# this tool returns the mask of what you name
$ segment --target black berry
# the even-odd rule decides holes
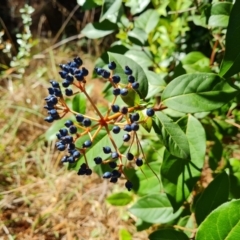
[[[150,117],[154,115],[155,112],[153,108],[148,108],[146,111],[147,116],[151,116]]]

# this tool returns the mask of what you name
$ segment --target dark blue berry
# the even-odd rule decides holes
[[[83,143],[83,147],[88,148],[92,145],[92,144],[91,140],[88,140]]]
[[[117,170],[113,170],[112,173],[112,178],[120,178],[121,177],[121,173]]]
[[[74,158],[79,158],[81,156],[79,151],[77,150],[75,150],[72,155]]]
[[[54,92],[55,96],[60,97],[62,96],[62,93],[60,89],[58,88],[54,88]]]
[[[82,163],[80,167],[82,169],[87,169],[87,164],[86,163]]]
[[[130,161],[134,159],[134,155],[132,153],[128,152],[126,156],[129,161],[130,159]]]
[[[62,163],[68,162],[68,157],[66,156],[64,156],[61,160]]]
[[[133,113],[131,116],[131,120],[132,122],[137,121],[141,118],[140,117],[139,113]]]
[[[139,87],[139,83],[138,82],[134,82],[133,84],[132,82],[132,88],[134,89],[138,89]]]
[[[68,146],[68,149],[71,150],[75,150],[75,144],[74,143],[70,143]],[[77,150],[76,149],[76,151],[77,151]]]
[[[104,70],[101,68],[95,68],[95,72],[99,75],[101,75]]]
[[[110,172],[106,172],[103,174],[103,178],[104,178],[108,179],[112,177],[112,173]]]
[[[133,188],[133,184],[128,180],[125,184],[125,186],[128,190],[129,191]]]
[[[127,114],[128,112],[128,107],[124,106],[123,108],[122,106],[121,113],[123,114]]]
[[[123,130],[129,132],[133,131],[132,130],[131,126],[132,125],[128,124],[124,126]]]
[[[61,78],[65,79],[67,77],[68,73],[69,72],[64,71],[60,71],[59,74],[61,77]]]
[[[117,159],[119,156],[120,155],[116,152],[112,152],[111,156],[113,160],[114,159]]]
[[[120,132],[121,128],[118,126],[114,126],[112,130],[114,132],[112,133],[118,134]]]
[[[141,166],[143,165],[143,160],[141,158],[137,158],[136,161],[136,165],[140,167]]]
[[[68,159],[69,164],[70,163],[74,163],[75,161],[73,156],[69,156]]]
[[[120,93],[122,96],[126,96],[128,93],[128,89],[124,88],[123,87],[120,91]]]
[[[82,122],[84,120],[84,116],[80,114],[76,115],[76,118],[77,122]]]
[[[54,120],[55,119],[51,116],[47,116],[44,120],[49,123],[52,123]]]
[[[65,88],[69,87],[70,83],[71,84],[68,80],[64,80],[62,83],[62,86]]]
[[[67,89],[69,88],[65,89],[65,92],[66,96],[72,96],[73,94],[73,93],[72,89]]]
[[[138,131],[139,129],[139,124],[138,124],[135,122],[131,124],[131,127],[132,131]]]
[[[113,178],[113,176],[110,180],[111,183],[116,183],[118,180],[118,178]]]
[[[111,148],[107,146],[105,147],[103,147],[103,151],[106,155],[107,154],[111,153]]]
[[[112,77],[112,81],[116,84],[120,82],[121,78],[120,80],[120,76],[116,75],[113,75]]]
[[[128,142],[130,139],[131,138],[129,134],[125,134],[124,136],[123,134],[123,140],[124,142]]]
[[[78,66],[76,62],[72,62],[69,64],[70,68],[77,68]]]
[[[82,124],[86,127],[87,127],[91,126],[91,120],[87,118],[85,118],[82,122]]]
[[[109,162],[109,166],[114,169],[115,168],[117,167],[117,163],[115,162]]]
[[[59,144],[57,147],[58,150],[60,151],[64,151],[66,148],[64,144]]]
[[[74,60],[75,63],[77,63],[77,66],[80,67],[83,63],[82,59],[79,57],[75,57]]]
[[[116,67],[116,63],[113,61],[108,64],[108,68],[111,70],[114,70]]]
[[[87,76],[89,72],[85,67],[82,67],[82,72],[83,76]]]
[[[73,125],[69,127],[69,131],[72,135],[73,134],[77,133],[77,127]]]
[[[67,120],[64,125],[69,128],[72,124],[73,126],[73,122],[71,120]]]
[[[52,87],[48,88],[48,90],[49,94],[54,95],[54,88],[50,88]]]
[[[130,83],[134,83],[135,81],[135,77],[131,75],[129,75],[128,78],[128,82]]]
[[[76,74],[75,73],[75,78],[79,81],[83,81],[84,80],[84,76],[82,71],[80,73]]]
[[[50,82],[52,86],[52,87],[57,88],[61,87],[60,86],[59,83],[53,80],[50,81]]]
[[[62,129],[59,130],[59,131],[62,136],[67,136],[68,132],[68,130],[64,128]]]
[[[94,161],[96,164],[101,164],[102,162],[102,158],[100,157],[96,157],[95,156]]]
[[[82,168],[80,168],[77,174],[80,175],[85,175],[86,173],[86,169]]]
[[[58,113],[56,109],[52,109],[48,111],[48,114],[52,116],[57,115],[58,115]]]
[[[154,115],[155,112],[153,108],[148,108],[146,111],[147,116],[151,116],[150,117]]]
[[[132,74],[132,70],[127,66],[125,66],[125,70],[124,71],[126,75],[131,75]]]
[[[106,70],[103,70],[101,74],[102,77],[106,79],[110,77],[110,72]]]
[[[49,101],[50,103],[55,105],[55,103],[56,105],[58,101],[57,97],[54,97],[54,96],[50,98]]]
[[[70,82],[71,83],[73,83],[74,79],[75,78],[71,75],[68,75],[66,78],[66,80]]]
[[[113,95],[117,96],[118,95],[119,95],[121,91],[122,90],[118,88],[114,88],[113,91]]]
[[[91,175],[92,174],[92,170],[88,168],[87,170],[86,168],[86,175]]]
[[[59,140],[61,139],[62,135],[59,133],[56,134],[56,135]]]
[[[119,112],[120,108],[118,105],[112,105],[111,108],[114,113],[115,113]]]
[[[68,135],[69,136],[64,137],[64,141],[68,144],[72,143],[73,141],[73,137]]]

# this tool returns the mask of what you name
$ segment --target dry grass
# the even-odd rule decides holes
[[[57,76],[56,63],[67,61],[71,58],[71,52],[59,50],[51,52],[40,60],[32,60],[27,72],[22,80],[1,80],[0,121],[0,148],[1,152],[0,159],[0,220],[0,239],[34,239],[38,240],[45,239],[65,239],[70,240],[75,239],[84,240],[97,239],[101,240],[110,239],[119,239],[119,229],[126,229],[133,235],[133,239],[148,239],[145,232],[137,233],[133,221],[126,208],[117,208],[106,204],[105,199],[109,193],[121,189],[120,185],[112,185],[101,179],[96,175],[89,177],[80,177],[74,172],[67,171],[59,162],[61,156],[55,151],[54,143],[45,142],[44,133],[49,125],[43,121],[44,113],[43,108],[44,102],[43,98],[47,95],[48,80]],[[88,67],[92,68],[90,56],[85,56]]]

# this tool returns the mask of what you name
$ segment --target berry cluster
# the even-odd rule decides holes
[[[142,123],[145,123],[148,118],[153,116],[156,109],[150,108],[147,109],[145,105],[131,106],[120,106],[116,104],[117,97],[126,96],[132,93],[128,90],[134,91],[139,88],[139,83],[135,78],[132,70],[129,66],[125,66],[124,71],[128,80],[128,84],[121,83],[121,78],[115,71],[117,67],[115,61],[108,64],[108,70],[101,68],[95,68],[96,73],[111,83],[112,89],[113,99],[105,116],[101,113],[84,88],[87,82],[86,76],[90,73],[83,65],[82,61],[78,56],[70,62],[60,65],[61,71],[58,73],[63,80],[61,85],[65,90],[63,94],[60,84],[52,79],[50,82],[52,87],[48,88],[49,95],[45,99],[46,103],[45,107],[48,111],[48,115],[44,120],[51,123],[55,120],[62,119],[67,113],[72,113],[75,120],[66,120],[65,124],[65,128],[60,129],[56,135],[58,140],[56,146],[59,151],[68,152],[62,158],[61,162],[76,163],[82,156],[85,162],[80,167],[78,171],[78,175],[91,175],[93,171],[89,168],[88,161],[94,161],[96,165],[103,164],[108,164],[111,170],[104,173],[102,177],[108,179],[113,183],[117,182],[119,178],[125,177],[127,180],[125,184],[126,188],[130,191],[134,186],[124,173],[124,169],[128,163],[135,162],[136,166],[141,167],[145,158],[144,152],[140,143],[137,132],[138,132]],[[74,111],[70,109],[64,100],[65,96],[69,97],[76,94],[84,94],[95,110],[97,117],[88,116]],[[108,157],[103,158],[96,155],[95,159],[86,159],[86,153],[93,144],[97,135],[103,128],[106,132],[113,146],[104,146],[102,150]],[[113,139],[112,134],[118,134],[122,131],[124,131],[122,139],[124,144],[128,144],[128,149],[125,154],[121,153],[118,148]],[[83,136],[87,136],[90,138],[84,142],[81,147],[75,145],[76,141]],[[137,144],[137,153],[130,152],[134,142]],[[140,114],[140,112],[146,109],[146,115]]]

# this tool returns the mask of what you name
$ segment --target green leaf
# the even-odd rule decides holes
[[[230,11],[231,13],[232,4],[228,2],[219,2],[221,3],[216,3],[212,5],[211,10],[211,15],[208,21],[208,25],[212,27],[227,27],[229,19]]]
[[[230,16],[229,23],[227,28],[226,41],[226,49],[224,58],[220,68],[220,76],[229,77],[239,72],[240,70],[240,44],[235,44],[240,42],[240,30],[239,32],[240,24],[239,18],[240,6],[240,1],[235,1],[234,6],[233,4],[232,10]]]
[[[196,235],[196,240],[235,240],[240,239],[240,200],[234,200],[230,202],[228,202],[223,204],[212,212],[202,223],[199,227],[199,228]]]
[[[151,223],[156,223],[161,224],[166,223],[176,218],[177,214],[173,215],[173,210],[169,201],[167,197],[164,193],[160,193],[158,194],[151,194],[143,197],[138,200],[129,210],[132,214],[139,218],[140,218],[144,221]]]
[[[149,235],[149,240],[180,240],[189,240],[189,238],[182,232],[171,229],[161,229],[154,232]]]
[[[165,150],[163,160],[163,162],[161,166],[161,178],[165,193],[167,194],[168,198],[172,205],[175,211],[179,208],[189,195],[189,191],[184,181],[187,179],[183,179],[184,166],[185,164],[183,160],[171,155],[168,151]]]
[[[72,109],[77,112],[80,113],[85,114],[86,110],[86,99],[85,95],[81,94],[76,94],[78,95],[75,95],[72,101]]]
[[[119,11],[122,5],[122,1],[120,0],[104,0],[104,2],[102,6],[102,9],[100,18],[100,22],[101,22],[107,19],[108,20],[113,23],[116,23],[118,19],[119,15]]]
[[[130,233],[125,229],[120,229],[119,234],[119,240],[132,240],[132,237]]]
[[[149,85],[148,91],[148,95],[147,95],[146,99],[148,99],[154,96],[155,96],[160,93],[164,90],[167,84],[166,83],[164,79],[164,77],[167,75],[163,74],[157,74],[154,72],[146,70],[145,72],[148,77]]]
[[[172,119],[171,119],[161,112],[156,112],[156,122],[154,122],[158,125],[152,125],[155,126],[155,130],[156,132],[161,131],[162,141],[163,141],[165,146],[171,154],[175,156],[180,158],[187,159],[189,158],[190,153],[188,141],[185,134],[179,126],[178,124],[174,123]],[[156,127],[158,128],[157,130]]]
[[[120,193],[115,193],[107,197],[106,200],[107,202],[114,206],[124,206],[128,204],[133,200],[131,195],[129,193],[123,192],[118,192]]]
[[[229,190],[229,182],[228,175],[224,172],[220,174],[208,185],[208,186],[204,191],[198,200],[196,204],[195,211],[196,220],[198,224],[199,226],[203,220],[207,217],[209,213],[222,204],[228,200]]]
[[[134,182],[133,183],[134,187],[133,188],[136,193],[141,196],[148,194],[155,193],[159,193],[161,189],[161,185],[156,175],[155,174],[159,175],[158,174],[160,170],[160,166],[159,162],[151,162],[153,163],[149,163],[149,165],[145,164],[140,168],[136,171],[136,174],[134,178],[130,180]]]
[[[216,74],[208,73],[199,73],[197,74],[193,73],[179,76],[169,83],[165,89],[162,94],[162,99],[164,104],[168,107],[181,112],[192,113],[202,112],[207,111],[211,111],[219,108],[230,101],[236,95],[237,91],[232,87],[223,79]]]
[[[157,10],[152,9],[148,9],[137,18],[134,23],[135,25],[135,27],[143,29],[148,35],[157,25],[159,20],[159,15],[157,11]]]
[[[147,6],[150,2],[150,0],[130,0],[128,1],[127,1],[125,5],[129,7],[130,7],[131,13],[132,14],[134,15],[135,14],[142,12]]]
[[[143,46],[146,43],[148,36],[145,31],[141,30],[143,29],[137,28],[135,27],[133,30],[128,32],[128,37],[131,42],[137,45]]]
[[[202,125],[196,118],[189,114],[188,116],[188,120],[187,125],[186,134],[189,144],[191,160],[198,168],[202,168],[205,159],[206,145],[206,138],[205,131]]]
[[[99,23],[98,22],[94,23],[88,23],[84,28],[81,33],[85,35],[87,37],[91,39],[95,39],[104,37],[112,33],[117,29],[117,25],[107,20],[105,20]]]
[[[121,96],[122,100],[129,106],[138,106],[140,103],[140,97],[138,93],[133,89],[128,89],[128,94],[125,96]]]
[[[141,50],[130,50],[126,52],[125,55],[126,56],[130,58],[139,64],[143,69],[147,69],[148,67],[152,66],[152,62],[150,57],[149,59],[149,57],[146,53]]]
[[[109,56],[109,61],[115,61],[115,62],[117,66],[115,71],[116,71],[121,78],[121,83],[125,84],[129,84],[128,83],[127,75],[124,72],[125,66],[129,66],[132,69],[133,73],[132,75],[135,77],[136,81],[138,81],[140,86],[139,87],[137,91],[140,95],[140,98],[145,98],[148,92],[148,79],[145,73],[140,65],[139,65],[131,59],[125,56],[123,56],[119,54],[109,52],[108,54]]]
[[[232,197],[236,198],[240,198],[240,163],[239,159],[231,158],[230,160],[229,158],[230,169],[230,173],[229,177],[230,183],[230,193]]]
[[[210,60],[205,55],[200,52],[193,52],[195,51],[188,53],[181,61],[183,65],[183,67],[187,72],[188,73],[205,72],[211,72],[211,68],[209,67],[210,63]]]

